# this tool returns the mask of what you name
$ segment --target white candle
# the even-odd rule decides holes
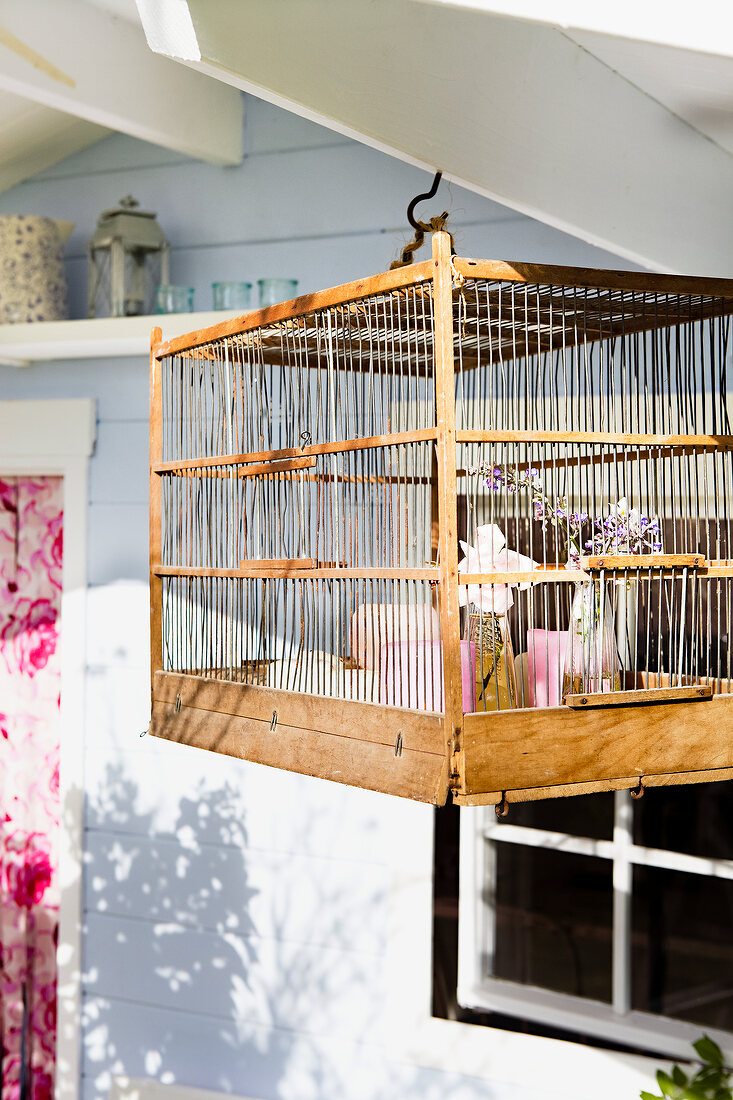
[[[440,641],[440,623],[438,614],[431,604],[376,604],[370,603],[359,606],[352,616],[350,630],[351,654],[362,668],[379,670],[380,666],[380,651],[384,644],[421,641]]]

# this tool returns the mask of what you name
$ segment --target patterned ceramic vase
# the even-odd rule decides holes
[[[61,222],[42,216],[15,215],[0,217],[0,320],[1,324],[63,320],[68,317],[67,290],[62,254],[62,246],[73,227],[73,223]]]

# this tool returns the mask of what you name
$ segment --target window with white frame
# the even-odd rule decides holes
[[[462,1008],[524,1020],[551,1030],[678,1058],[690,1057],[690,1042],[704,1031],[716,1038],[728,1055],[733,1054],[733,784],[725,782],[698,786],[648,789],[636,803],[627,791],[512,805],[507,821],[498,821],[492,807],[461,809],[458,1004]]]

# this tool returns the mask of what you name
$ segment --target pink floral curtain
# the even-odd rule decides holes
[[[58,626],[60,607],[62,551],[62,479],[49,477],[33,478],[0,479],[0,1100],[53,1100],[56,1038],[56,950],[58,923],[57,842],[59,823],[59,700],[60,680]]]

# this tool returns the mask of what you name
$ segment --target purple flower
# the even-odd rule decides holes
[[[625,497],[610,506],[607,515],[591,516],[582,510],[570,511],[567,496],[549,497],[545,494],[540,470],[532,465],[521,470],[517,465],[501,467],[482,464],[469,472],[482,476],[486,487],[496,492],[502,489],[513,494],[528,488],[533,517],[542,524],[544,530],[549,521],[567,542],[569,561],[578,561],[577,545],[578,533],[587,522],[592,528],[592,537],[583,544],[585,550],[605,555],[614,548],[627,553],[659,552],[662,548],[662,538],[659,520],[642,515],[637,508],[630,508]]]

